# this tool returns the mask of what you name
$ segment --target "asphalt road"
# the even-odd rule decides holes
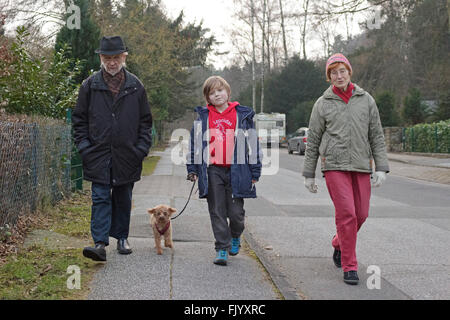
[[[319,170],[316,175],[319,192],[313,195],[306,190],[301,173],[304,157],[296,154],[288,155],[287,149],[280,149],[279,168],[275,175],[264,175],[257,185],[258,198],[245,201],[247,219],[246,238],[255,249],[282,291],[288,298],[315,299],[450,299],[450,186],[402,177],[392,169],[385,184],[372,190],[371,205],[369,216],[358,235],[357,252],[360,281],[359,286],[347,286],[342,280],[342,270],[335,267],[332,261],[331,239],[335,233],[334,210],[323,178]]]

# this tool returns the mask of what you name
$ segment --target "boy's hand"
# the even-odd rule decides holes
[[[258,180],[252,180],[252,184],[254,184],[258,182]]]
[[[187,181],[188,180],[193,182],[197,180],[197,175],[194,173],[189,173],[187,177]]]

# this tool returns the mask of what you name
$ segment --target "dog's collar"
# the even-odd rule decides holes
[[[158,232],[162,235],[169,229],[170,225],[170,219],[169,221],[166,225],[163,230],[159,230],[159,229],[157,225],[156,223],[155,226]]]

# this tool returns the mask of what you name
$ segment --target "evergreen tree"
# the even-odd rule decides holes
[[[389,92],[383,92],[375,97],[376,103],[379,111],[381,123],[382,123],[383,127],[396,126],[399,124],[399,119],[396,111],[395,104],[395,97],[393,93]]]
[[[80,83],[89,76],[90,71],[98,70],[100,66],[99,56],[95,52],[99,45],[101,36],[99,27],[95,24],[91,18],[90,11],[90,0],[74,0],[73,3],[80,8],[81,17],[80,18],[80,29],[69,29],[66,24],[59,32],[56,37],[55,52],[59,51],[66,43],[71,49],[70,57],[81,61],[83,65],[82,70],[76,81]],[[73,13],[68,13],[65,18],[66,21]],[[66,1],[66,7],[71,3]]]
[[[297,56],[294,56],[280,73],[268,78],[267,82],[265,96],[266,102],[264,112],[276,112],[287,113],[298,104],[305,101],[315,100],[320,97],[328,86],[324,79],[324,74],[312,61],[301,59]]]
[[[417,88],[413,88],[409,90],[409,95],[405,97],[404,102],[403,117],[406,123],[413,125],[424,122],[427,115],[426,110],[426,105],[422,101],[422,97],[420,92]]]
[[[92,1],[91,4],[92,5],[90,9],[91,17],[95,23],[99,26],[102,35],[107,36],[112,36],[116,35],[117,31],[116,25],[113,21],[117,21],[118,17],[116,13],[114,12],[112,2],[111,0],[98,0],[96,1]]]
[[[294,132],[301,127],[308,127],[311,113],[313,107],[315,103],[315,99],[310,101],[306,101],[302,102],[297,105],[287,113],[287,132],[290,133]]]
[[[448,93],[442,95],[439,102],[439,106],[437,111],[436,112],[437,120],[446,120],[450,119],[450,92],[446,92]]]
[[[265,82],[265,95],[264,112],[278,112],[287,114],[296,106],[305,101],[317,100],[323,93],[328,85],[324,80],[324,74],[312,61],[301,59],[295,55],[279,73],[273,73],[269,75]],[[251,107],[251,85],[240,93],[238,101]],[[260,113],[260,106],[254,106],[256,111]],[[261,90],[260,84],[258,84],[256,90]]]

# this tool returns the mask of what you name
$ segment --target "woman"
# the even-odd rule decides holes
[[[357,273],[356,247],[357,233],[368,215],[371,190],[371,177],[373,161],[375,165],[375,171],[373,175],[372,186],[378,187],[385,181],[389,168],[385,147],[384,137],[378,110],[375,102],[371,95],[355,84],[351,83],[352,69],[351,64],[343,54],[335,54],[328,59],[326,66],[326,76],[331,85],[317,101],[312,110],[309,127],[309,134],[303,172],[305,179],[305,186],[311,193],[316,193],[315,174],[318,157],[321,156],[321,169],[324,175],[329,193],[335,207],[335,219],[337,234],[333,237],[332,244],[334,248],[333,261],[338,268],[342,266],[344,273],[344,282],[348,284],[357,284],[359,280]]]

